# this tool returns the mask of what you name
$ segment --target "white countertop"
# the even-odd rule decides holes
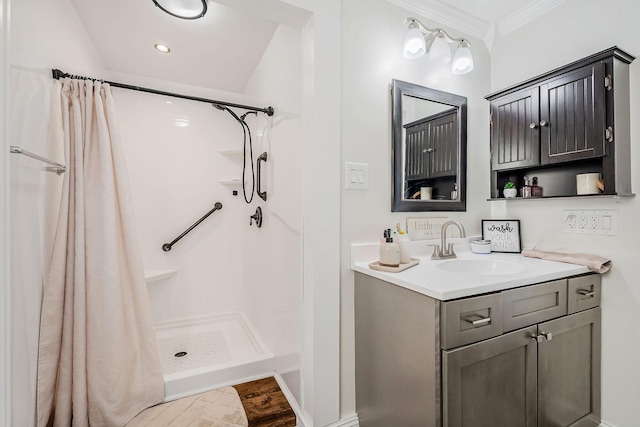
[[[588,273],[588,268],[584,266],[525,257],[520,254],[503,253],[475,254],[470,251],[468,242],[470,239],[448,239],[448,241],[459,242],[454,249],[458,259],[501,260],[521,263],[525,270],[517,274],[499,275],[478,275],[472,271],[458,272],[446,271],[437,265],[451,260],[431,260],[432,248],[427,245],[437,241],[412,241],[412,257],[420,260],[419,264],[401,272],[395,273],[370,269],[369,264],[378,260],[379,244],[353,244],[351,250],[351,266],[353,270],[431,297],[443,301],[513,288],[581,274]]]

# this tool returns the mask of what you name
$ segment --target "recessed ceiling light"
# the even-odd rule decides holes
[[[168,53],[172,50],[169,47],[163,44],[156,43],[154,46],[157,51],[164,53]]]

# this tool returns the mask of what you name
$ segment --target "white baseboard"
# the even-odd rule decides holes
[[[351,415],[346,417],[342,417],[339,421],[322,427],[359,427],[359,422],[358,418],[356,414]],[[297,427],[311,427],[312,425],[311,421],[302,417],[297,416]]]
[[[331,424],[326,427],[359,427],[359,422],[357,414],[355,414],[355,413],[351,415],[346,417],[342,417],[338,422]]]
[[[616,427],[610,424],[604,423],[606,422],[601,422],[600,427]]]

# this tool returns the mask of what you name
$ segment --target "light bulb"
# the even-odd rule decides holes
[[[425,54],[426,50],[425,42],[424,37],[421,31],[416,24],[412,23],[409,27],[409,29],[405,38],[403,51],[404,53],[404,57],[408,59],[415,59],[420,57]]]
[[[452,73],[458,75],[465,74],[473,70],[474,66],[473,59],[468,43],[464,42],[461,42],[458,47],[454,56],[452,64]]]
[[[442,35],[437,35],[431,46],[429,54],[429,58],[430,62],[439,65],[443,65],[448,63],[451,59],[451,54],[450,50],[449,45]]]

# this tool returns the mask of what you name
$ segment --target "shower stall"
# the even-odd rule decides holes
[[[305,196],[326,185],[339,188],[339,94],[336,71],[340,49],[332,35],[339,20],[339,0],[317,5],[300,0],[270,2],[270,8],[262,10],[247,2],[213,1],[225,7],[233,6],[276,23],[271,39],[242,91],[212,90],[118,70],[113,64],[103,64],[80,8],[84,2],[73,0],[28,0],[12,2],[11,70],[36,74],[42,91],[18,123],[10,122],[11,132],[29,129],[38,135],[13,133],[2,138],[12,183],[7,182],[5,229],[11,232],[9,290],[2,299],[8,345],[2,373],[11,377],[2,401],[7,403],[7,425],[31,425],[34,402],[40,287],[47,265],[61,182],[60,176],[45,171],[42,162],[7,154],[12,144],[64,164],[63,148],[46,146],[47,85],[52,67],[100,78],[241,104],[274,105],[275,115],[258,114],[245,117],[253,136],[254,163],[263,152],[268,153],[258,178],[269,199],[254,198],[249,205],[242,198],[243,134],[236,120],[210,104],[117,88],[113,89],[141,250],[165,377],[165,391],[167,400],[268,375],[275,375],[299,416],[301,424],[326,425],[339,419],[338,354],[338,265],[339,193],[327,194],[322,202]],[[166,251],[161,248],[218,202],[223,206]],[[263,213],[262,228],[250,224],[250,218],[259,206]],[[68,28],[54,40],[46,35],[50,28]],[[330,112],[314,115],[316,109]],[[323,75],[322,68],[334,70]]]

